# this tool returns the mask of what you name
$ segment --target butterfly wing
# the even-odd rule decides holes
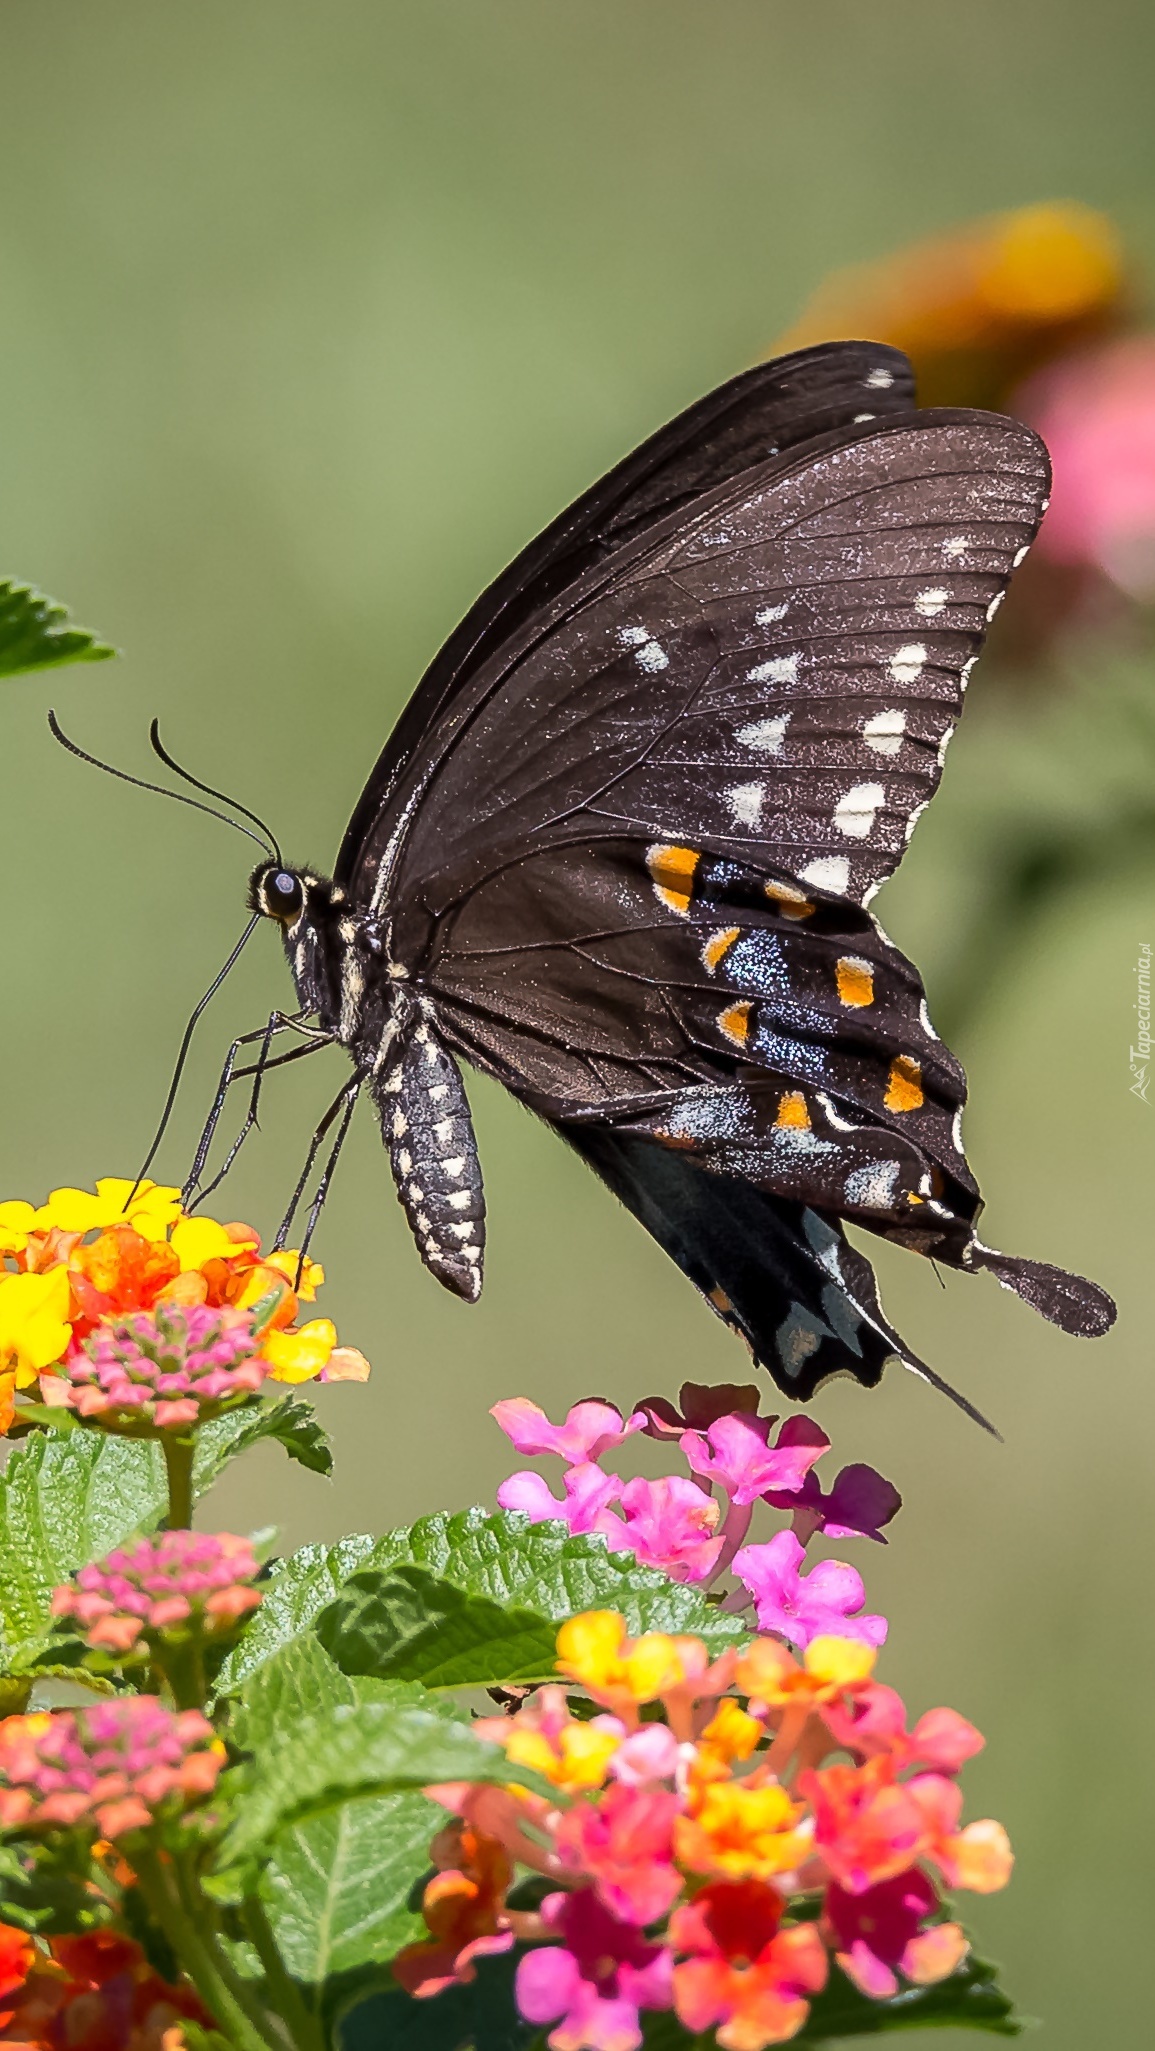
[[[771,456],[866,417],[887,418],[914,406],[914,376],[906,357],[877,342],[834,342],[755,366],[708,394],[652,436],[554,520],[480,596],[431,665],[403,713],[371,775],[345,835],[336,868],[337,881],[347,881],[362,862],[365,840],[430,728],[481,664],[542,608],[610,554],[715,487]]]
[[[747,471],[597,564],[469,679],[365,840],[353,872],[391,914],[393,955],[430,997],[446,1037],[576,1139],[601,1174],[654,1214],[658,1149],[759,1195],[740,1199],[746,1243],[762,1229],[764,1313],[738,1318],[783,1386],[794,1392],[777,1339],[782,1288],[816,1267],[801,1213],[848,1216],[959,1265],[986,1265],[1068,1329],[1104,1329],[1110,1305],[1090,1284],[988,1253],[973,1235],[979,1199],[957,1136],[963,1073],[931,1031],[917,977],[863,907],[895,865],[938,779],[971,664],[1046,503],[1046,453],[1026,427],[988,415],[926,413],[849,428]],[[875,1375],[878,1345],[898,1346],[864,1281],[845,1269],[838,1283],[850,1318],[876,1336],[855,1350],[832,1316],[814,1353],[814,1371]],[[731,1301],[702,1183],[678,1172],[680,1225],[655,1232],[689,1273],[698,1265]],[[788,1301],[814,1320],[814,1287]]]

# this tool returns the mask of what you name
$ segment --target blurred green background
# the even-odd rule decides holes
[[[4,0],[0,161],[0,568],[43,584],[126,651],[123,662],[6,687],[0,765],[4,922],[2,1036],[4,1196],[133,1171],[155,1119],[183,1020],[241,925],[247,854],[222,828],[86,772],[51,745],[43,719],[50,701],[77,736],[139,769],[153,712],[178,754],[270,816],[290,855],[327,864],[370,762],[421,668],[479,587],[563,502],[669,413],[758,355],[827,270],[990,208],[1071,196],[1111,210],[1135,249],[1155,262],[1151,8],[1121,0],[974,0],[964,9],[744,0],[202,0],[193,8],[136,0]],[[1153,1119],[1128,1089],[1135,956],[1155,924],[1152,859],[1138,850],[1081,877],[996,960],[998,932],[978,933],[958,1043],[971,1075],[968,1148],[988,1197],[987,1238],[1091,1272],[1119,1295],[1118,1330],[1095,1347],[1064,1338],[989,1282],[948,1279],[899,1254],[880,1261],[889,1309],[912,1342],[997,1419],[1007,1443],[991,1443],[921,1384],[895,1375],[877,1395],[836,1384],[815,1406],[843,1458],[875,1460],[908,1498],[891,1547],[855,1557],[893,1625],[885,1672],[919,1707],[950,1700],[988,1732],[967,1809],[1004,1817],[1020,1852],[1016,1884],[970,1917],[1054,2051],[1150,2044],[1151,1312]],[[555,1412],[587,1392],[618,1399],[748,1372],[745,1355],[579,1164],[493,1086],[473,1091],[492,1216],[486,1293],[475,1310],[448,1299],[417,1264],[369,1115],[360,1119],[321,1232],[326,1307],[375,1363],[370,1385],[320,1393],[340,1464],[335,1487],[260,1454],[214,1500],[210,1520],[245,1528],[276,1521],[287,1543],[391,1526],[431,1508],[488,1499],[511,1464],[486,1408],[501,1395],[528,1393]],[[1028,693],[996,672],[976,694],[937,803],[879,909],[937,991],[958,994],[959,940],[1016,824],[1111,816],[1150,793],[1153,766],[1119,708],[1151,707],[1155,670],[1140,651],[1085,649]],[[272,1230],[316,1112],[341,1076],[338,1055],[275,1080],[265,1120],[220,1211]],[[225,1043],[289,993],[277,942],[262,934],[213,1011],[159,1173],[178,1181]]]

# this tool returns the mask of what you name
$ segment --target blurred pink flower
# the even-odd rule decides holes
[[[777,1633],[802,1650],[817,1636],[828,1635],[848,1638],[876,1647],[884,1643],[887,1633],[886,1619],[878,1615],[859,1615],[865,1600],[864,1584],[854,1568],[836,1561],[821,1562],[805,1577],[800,1571],[806,1552],[792,1532],[782,1531],[767,1543],[744,1547],[734,1558],[734,1572],[753,1595],[759,1628]]]
[[[1095,567],[1134,600],[1155,600],[1155,337],[1140,335],[1062,359],[1027,382],[1016,395],[1014,408],[1040,432],[1050,451],[1054,472],[1052,499],[1036,545],[1036,556],[1068,567]]]
[[[688,1430],[679,1443],[690,1468],[707,1480],[719,1482],[736,1505],[748,1506],[771,1490],[784,1495],[790,1507],[816,1461],[829,1449],[830,1441],[821,1428],[805,1417],[793,1418],[783,1425],[774,1449],[767,1444],[774,1419],[732,1413],[714,1420],[704,1434]]]
[[[723,1537],[714,1535],[720,1512],[718,1505],[686,1477],[672,1476],[650,1481],[637,1477],[622,1488],[621,1504],[625,1517],[625,1542],[634,1549],[639,1561],[664,1572],[672,1579],[686,1583],[707,1580],[717,1567],[723,1544]]]
[[[879,2000],[891,1997],[899,1990],[898,1974],[922,1984],[948,1976],[961,1961],[969,1947],[957,1924],[940,1924],[923,1933],[919,1926],[940,1907],[933,1882],[918,1868],[911,1869],[855,1895],[831,1882],[825,1895],[824,1914],[836,1951],[837,1963],[866,1997]]]
[[[611,1549],[621,1549],[634,1543],[626,1534],[621,1520],[613,1515],[608,1506],[617,1499],[623,1487],[619,1477],[606,1474],[591,1461],[570,1467],[563,1478],[564,1501],[557,1500],[542,1477],[530,1470],[518,1471],[499,1486],[496,1499],[501,1509],[522,1511],[534,1522],[553,1520],[565,1522],[573,1534],[602,1532]]]
[[[561,1939],[561,1944],[538,1947],[523,1956],[516,1975],[516,2002],[522,2018],[533,2023],[558,2022],[547,2042],[563,2051],[636,2051],[642,2042],[639,2009],[668,2009],[672,1993],[672,1961],[669,1949],[648,1943],[634,1923],[619,1921],[588,1887],[572,1894],[551,1894],[542,1902],[541,1915],[547,1931]]]
[[[615,1405],[595,1399],[584,1400],[571,1408],[561,1426],[552,1425],[542,1409],[525,1397],[501,1400],[491,1408],[491,1414],[518,1452],[531,1457],[552,1452],[574,1465],[599,1459],[603,1453],[615,1448],[645,1425],[644,1413],[638,1409],[625,1421]]]

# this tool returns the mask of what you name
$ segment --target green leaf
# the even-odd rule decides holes
[[[198,1466],[195,1474],[202,1488],[208,1485],[203,1473],[211,1466],[213,1479],[227,1463],[261,1440],[273,1439],[281,1444],[291,1459],[310,1470],[326,1476],[332,1472],[332,1457],[328,1438],[307,1404],[293,1397],[260,1401],[226,1413],[198,1432]]]
[[[396,1987],[379,1989],[352,2004],[339,2019],[335,2034],[338,2051],[528,2051],[542,2041],[535,2027],[520,2020],[512,1993],[519,1950],[501,1956],[478,1958],[472,1984],[454,1987],[430,1999],[417,2000]]]
[[[826,1989],[813,1999],[807,2024],[790,2042],[801,2047],[840,2043],[858,2037],[915,2028],[978,2028],[1008,2037],[1021,2034],[1026,2024],[1013,2013],[1012,2005],[997,1985],[997,1969],[971,1956],[954,1974],[932,1986],[906,1988],[890,2000],[874,2001],[861,1994],[838,1968],[833,1967]],[[714,2051],[715,2039],[712,2031],[700,2036],[688,2032],[671,2012],[642,2015],[644,2051]]]
[[[33,587],[0,578],[0,677],[85,660],[101,660],[115,655],[117,651],[90,632],[71,623],[66,608]]]
[[[946,1979],[929,1986],[905,1988],[890,2000],[875,2002],[862,1995],[838,1968],[833,1968],[825,1991],[814,1999],[806,2027],[793,2041],[800,2045],[813,2045],[907,2028],[946,2027],[978,2028],[997,2035],[1018,2036],[1027,2025],[1014,2011],[1012,2002],[997,1984],[997,1968],[971,1955]]]
[[[345,1673],[421,1681],[430,1689],[548,1681],[555,1676],[555,1624],[535,1611],[516,1606],[504,1607],[487,1596],[472,1596],[410,1563],[391,1570],[365,1569],[352,1576],[337,1600],[321,1613],[314,1628],[321,1643]]]
[[[167,1493],[163,1455],[157,1441],[121,1439],[90,1427],[66,1431],[37,1429],[12,1449],[0,1485],[0,1630],[7,1647],[39,1641],[46,1631],[52,1590],[88,1561],[102,1557],[136,1533],[154,1530],[166,1513]],[[279,1436],[284,1424],[291,1439],[308,1430],[308,1412],[290,1398],[262,1411],[261,1405],[224,1414],[197,1434],[193,1493],[202,1495],[232,1457],[259,1436]]]
[[[415,1884],[430,1867],[430,1842],[446,1821],[445,1812],[419,1793],[407,1792],[349,1802],[275,1835],[260,1886],[276,1941],[287,1968],[298,1981],[315,1985],[334,1975],[372,1962],[387,1963],[406,1943],[427,1934],[422,1918],[407,1905]]]
[[[290,1637],[308,1629],[352,1576],[370,1568],[382,1573],[416,1566],[471,1597],[537,1615],[553,1626],[585,1608],[614,1608],[624,1614],[629,1632],[660,1630],[701,1635],[714,1654],[749,1635],[741,1620],[718,1610],[696,1591],[636,1562],[632,1553],[610,1553],[599,1536],[573,1536],[561,1522],[531,1524],[522,1513],[475,1510],[431,1516],[377,1541],[356,1536],[327,1552],[312,1546],[286,1560],[270,1581],[262,1607],[225,1665],[218,1684],[223,1693],[236,1692],[248,1674]]]
[[[524,1784],[537,1785],[526,1769],[510,1767],[501,1749],[476,1737],[468,1725],[411,1701],[369,1699],[296,1718],[287,1729],[283,1723],[260,1751],[237,1789],[234,1816],[218,1861],[224,1868],[263,1851],[286,1825],[326,1813],[342,1803],[449,1781],[503,1782],[515,1775]]]

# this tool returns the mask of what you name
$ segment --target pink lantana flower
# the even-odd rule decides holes
[[[736,1506],[749,1506],[772,1489],[789,1499],[797,1496],[816,1461],[829,1449],[830,1441],[821,1428],[805,1417],[789,1419],[783,1426],[773,1449],[768,1444],[774,1420],[743,1414],[728,1414],[715,1419],[704,1432],[688,1431],[681,1436],[680,1447],[692,1470],[707,1480],[719,1482]]]
[[[547,2039],[554,2051],[637,2051],[642,2042],[639,2010],[669,2008],[672,1996],[672,1959],[668,1948],[648,1943],[634,1923],[616,1918],[589,1888],[546,1896],[541,1909],[542,1923],[561,1943],[535,1948],[523,1957],[517,1970],[515,1997],[520,2016],[533,2024],[558,2023]]]
[[[718,1565],[723,1545],[723,1537],[714,1535],[720,1512],[718,1505],[688,1478],[673,1476],[651,1481],[637,1477],[622,1488],[621,1503],[625,1518],[625,1542],[634,1549],[639,1562],[657,1568],[678,1582],[699,1582],[709,1579]]]
[[[563,1477],[564,1501],[555,1497],[542,1477],[530,1470],[519,1471],[500,1484],[496,1499],[501,1509],[522,1511],[534,1522],[554,1520],[564,1522],[575,1535],[599,1531],[612,1551],[633,1545],[620,1519],[614,1516],[609,1506],[621,1495],[622,1483],[618,1477],[606,1474],[590,1461],[570,1468]]]
[[[626,1420],[614,1405],[595,1399],[584,1400],[571,1408],[562,1424],[555,1427],[542,1409],[527,1398],[504,1399],[493,1406],[490,1413],[518,1452],[531,1457],[549,1453],[558,1455],[574,1466],[595,1461],[645,1426],[645,1414],[639,1409]]]
[[[795,1494],[774,1490],[766,1492],[766,1501],[775,1509],[794,1511],[794,1533],[804,1544],[818,1531],[833,1538],[864,1536],[885,1544],[881,1527],[891,1521],[903,1504],[901,1496],[891,1483],[868,1464],[853,1464],[842,1469],[828,1494],[824,1493],[816,1476],[808,1472],[800,1490]]]
[[[642,1399],[637,1408],[645,1420],[643,1427],[646,1435],[660,1440],[678,1438],[687,1430],[704,1432],[720,1417],[737,1413],[757,1417],[763,1391],[756,1385],[702,1384],[685,1382],[679,1392],[679,1410],[666,1397],[656,1396]],[[766,1421],[771,1425],[778,1420],[773,1417]]]
[[[899,1770],[917,1765],[951,1776],[983,1748],[984,1740],[973,1724],[952,1709],[941,1707],[925,1712],[907,1732],[905,1706],[899,1694],[880,1682],[868,1681],[859,1689],[850,1705],[836,1699],[823,1709],[823,1718],[834,1739],[848,1751],[862,1758],[887,1755]]]
[[[859,1894],[851,1894],[832,1882],[825,1896],[824,1918],[839,1966],[866,1997],[878,2000],[890,1998],[899,1991],[899,1975],[918,1984],[927,1984],[946,1977],[959,1965],[970,1947],[957,1923],[940,1923],[925,1931],[920,1926],[940,1908],[933,1882],[918,1868],[912,1868]]]
[[[851,1566],[835,1561],[820,1562],[805,1577],[800,1571],[806,1554],[793,1532],[782,1531],[768,1542],[745,1547],[735,1555],[734,1571],[753,1596],[759,1628],[776,1633],[803,1651],[818,1636],[829,1635],[852,1639],[877,1647],[886,1641],[887,1623],[881,1615],[861,1614],[865,1598],[864,1583]]]
[[[575,1804],[560,1818],[555,1835],[556,1850],[565,1865],[592,1877],[600,1899],[612,1914],[643,1927],[664,1915],[682,1890],[682,1877],[673,1864],[674,1826],[681,1807],[679,1797],[668,1789],[631,1787],[618,1783],[610,1786],[593,1801]]]
[[[1133,599],[1155,599],[1155,338],[1144,336],[1121,340],[1061,361],[1031,379],[1018,393],[1015,408],[1045,439],[1053,462],[1052,499],[1037,542],[1038,557],[1068,566],[1096,568]]]

